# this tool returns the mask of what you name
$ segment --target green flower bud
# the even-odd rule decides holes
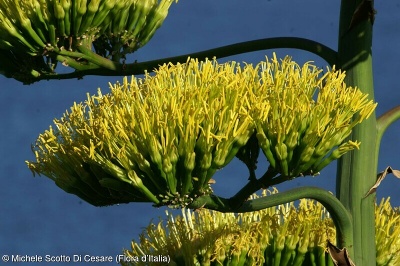
[[[318,172],[320,171],[330,163],[334,160],[335,160],[339,159],[342,155],[350,151],[355,149],[359,149],[360,143],[358,142],[354,142],[350,141],[346,143],[344,143],[334,150],[332,152],[330,155],[315,163],[312,168],[314,172]]]
[[[212,164],[214,168],[222,168],[225,164],[225,160],[227,156],[229,151],[232,149],[231,147],[227,148],[223,148],[221,147],[215,151],[215,153]]]
[[[287,159],[287,146],[283,143],[279,143],[281,144],[277,144],[277,146],[275,148],[277,158],[281,161],[283,161]]]
[[[156,204],[160,203],[159,202],[159,199],[150,191],[148,189],[143,183],[141,179],[137,176],[136,172],[132,171],[129,171],[128,174],[129,179],[132,181],[132,185],[142,192],[147,198]]]
[[[187,171],[192,171],[194,169],[195,165],[195,160],[196,156],[194,152],[193,152],[191,153],[190,153],[185,157],[184,164]]]
[[[64,19],[65,15],[65,11],[61,3],[60,3],[56,1],[55,0],[54,9],[54,17],[57,19]]]
[[[263,150],[264,154],[272,167],[276,168],[276,160],[271,150],[271,147],[270,140],[268,139],[263,131],[257,130],[257,138],[260,144],[261,149]]]
[[[309,162],[311,159],[314,153],[315,149],[315,147],[309,146],[305,148],[304,148],[300,156],[300,164],[304,164]]]
[[[172,172],[173,167],[169,158],[164,158],[163,161],[163,168],[162,168],[165,174],[166,172],[166,174]]]
[[[276,156],[280,163],[280,169],[283,175],[284,174],[286,176],[290,175],[289,174],[287,158],[288,157],[287,146],[283,143],[277,144],[275,147]]]

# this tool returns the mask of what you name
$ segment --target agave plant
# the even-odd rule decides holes
[[[54,120],[55,126],[40,135],[33,149],[36,156],[36,162],[27,162],[33,173],[43,174],[51,178],[61,188],[97,206],[134,201],[148,201],[158,205],[181,207],[189,205],[198,198],[212,193],[210,182],[215,172],[228,164],[249,141],[252,135],[256,134],[257,139],[269,162],[271,177],[279,174],[284,180],[307,174],[315,174],[331,161],[340,157],[343,153],[358,147],[359,143],[345,140],[355,125],[368,117],[376,105],[357,89],[345,86],[342,73],[332,70],[320,76],[320,70],[308,63],[301,68],[287,57],[281,63],[274,57],[271,63],[268,59],[255,67],[246,64],[243,68],[236,62],[218,64],[216,60],[202,62],[192,59],[185,64],[165,65],[159,68],[152,77],[148,73],[143,79],[133,78],[130,83],[126,77],[123,83],[111,86],[111,93],[104,95],[99,91],[97,96],[89,96],[85,103],[76,104],[59,119]]]
[[[334,265],[327,249],[327,241],[334,242],[336,237],[335,230],[333,222],[325,208],[320,204],[312,200],[303,199],[297,204],[292,203],[269,208],[256,212],[236,214],[230,213],[222,213],[205,209],[201,209],[194,212],[187,209],[182,209],[182,215],[173,215],[167,211],[167,219],[161,220],[158,224],[150,223],[140,236],[139,242],[132,241],[131,250],[124,250],[125,258],[134,257],[140,258],[144,255],[157,256],[169,256],[170,265],[266,265],[280,265],[284,266],[297,265],[317,266]],[[400,264],[400,223],[400,213],[398,209],[390,207],[389,199],[383,200],[375,209],[376,223],[377,266],[394,266]],[[140,261],[134,265],[161,265],[156,263],[148,262],[144,263]],[[121,261],[122,265],[133,265],[125,261]],[[262,196],[269,194],[264,190]],[[259,198],[256,194],[251,198]],[[277,193],[276,189],[272,193]]]

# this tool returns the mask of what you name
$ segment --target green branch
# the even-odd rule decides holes
[[[270,166],[261,178],[257,179],[256,178],[252,179],[241,189],[233,196],[229,199],[230,205],[234,208],[238,208],[254,193],[261,189],[265,189],[287,181],[293,179],[293,177],[281,175],[277,176],[277,172]]]
[[[92,51],[91,49],[84,46],[85,45],[81,45],[77,47],[78,51],[85,55],[85,59],[94,64],[99,66],[99,67],[113,71],[117,70],[118,68],[119,63],[112,61],[101,56]]]
[[[321,203],[329,212],[334,222],[337,229],[337,245],[340,247],[351,247],[353,244],[353,238],[352,219],[347,210],[335,196],[329,192],[323,189],[315,187],[300,187],[284,192],[271,195],[261,198],[246,201],[238,208],[233,207],[230,199],[221,198],[214,195],[200,197],[187,207],[194,209],[205,208],[223,212],[234,212],[239,213],[256,211],[305,198],[314,199]]]
[[[277,173],[276,172],[272,167],[269,167],[268,169],[263,176],[259,179],[254,178],[250,179],[248,183],[241,189],[232,197],[229,199],[231,203],[230,203],[234,208],[238,208],[254,193],[259,190],[263,188],[267,188],[273,185],[268,183],[272,180],[273,180]]]
[[[378,118],[377,119],[377,143],[378,143],[377,147],[379,147],[379,144],[382,138],[384,133],[385,133],[389,126],[395,122],[400,119],[400,106],[397,106],[388,111],[382,115]]]
[[[138,63],[137,62],[129,64],[119,63],[103,58],[92,52],[94,58],[89,58],[88,49],[80,49],[83,54],[85,59],[92,63],[98,62],[100,66],[94,67],[91,63],[89,68],[82,70],[82,66],[75,72],[64,74],[43,74],[37,78],[32,78],[32,82],[38,81],[44,79],[63,79],[80,78],[87,75],[118,76],[139,75],[145,73],[145,71],[152,71],[162,65],[168,63],[185,63],[188,57],[195,58],[202,60],[206,58],[222,58],[234,55],[269,49],[288,48],[299,49],[313,53],[319,56],[331,65],[337,64],[337,52],[326,46],[318,42],[303,38],[291,37],[278,37],[274,38],[268,38],[244,42],[220,47],[195,53],[188,54],[172,57],[149,61]]]
[[[58,55],[56,57],[57,61],[61,62],[62,64],[66,66],[70,66],[78,70],[85,69],[86,69],[89,67],[96,67],[96,66],[88,62],[84,61],[80,62],[76,60],[72,59],[68,56]],[[56,74],[49,74],[45,76],[56,76]],[[41,78],[45,75],[42,75],[38,77],[38,80],[43,79]],[[78,76],[73,76],[76,77],[80,78],[83,76],[76,75]],[[77,71],[73,73],[78,73],[81,71]],[[47,78],[50,79],[52,78]]]

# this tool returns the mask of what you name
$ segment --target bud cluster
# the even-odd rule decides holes
[[[89,50],[94,49],[97,54],[117,62],[127,54],[135,51],[147,43],[162,24],[168,13],[169,8],[174,0],[121,0],[23,0],[19,1],[3,0],[0,4],[0,33],[2,37],[0,41],[0,73],[7,76],[18,75],[14,72],[23,71],[26,75],[38,76],[41,72],[53,72],[57,61],[66,62],[66,58],[73,58],[81,64],[83,59],[73,52],[77,52],[81,46]],[[24,69],[20,70],[18,64],[25,65]]]

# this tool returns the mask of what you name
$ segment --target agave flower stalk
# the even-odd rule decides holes
[[[336,195],[352,215],[354,223],[354,245],[350,250],[350,255],[356,265],[376,265],[376,259],[373,255],[376,250],[375,243],[369,238],[374,232],[374,206],[376,199],[374,194],[364,198],[365,193],[374,185],[376,179],[380,141],[377,137],[379,133],[377,120],[374,112],[369,119],[355,127],[350,137],[362,141],[363,145],[360,152],[350,152],[342,157],[338,162]],[[346,83],[352,86],[358,86],[372,101],[374,97],[374,87],[372,63],[372,26],[375,12],[372,1],[357,1],[353,5],[346,1],[341,1],[340,19],[338,45],[338,66],[349,74],[345,78]]]
[[[0,50],[9,50],[18,57],[29,58],[33,56],[42,58],[43,63],[49,58],[58,60],[67,65],[74,67],[79,64],[78,70],[89,69],[96,67],[110,68],[110,60],[120,64],[126,54],[134,52],[147,43],[162,24],[166,17],[173,0],[148,0],[144,1],[132,0],[117,1],[113,0],[64,0],[58,1],[42,0],[25,0],[16,2],[7,0],[0,3],[0,32],[3,38],[0,42]],[[55,72],[55,67],[42,68],[41,63],[30,66],[37,72],[43,74]],[[32,76],[30,72],[17,73],[13,75],[26,75],[25,79],[38,77]],[[60,56],[63,50],[77,53]],[[75,64],[67,62],[74,60]]]
[[[276,206],[254,212],[237,214],[229,213],[223,213],[203,209],[193,212],[187,209],[182,209],[182,215],[173,215],[167,211],[167,219],[161,221],[157,224],[151,223],[141,234],[138,242],[132,241],[131,250],[125,250],[125,256],[140,256],[144,254],[170,254],[171,265],[297,265],[334,266],[333,262],[326,249],[327,241],[333,242],[336,237],[333,221],[327,211],[321,204],[309,199],[302,199],[298,204],[290,203]],[[399,216],[398,210],[391,207],[388,199],[382,201],[380,205],[375,207],[376,221],[376,245],[382,248],[377,251],[378,265],[397,265],[400,261],[398,254],[400,246],[398,230]],[[276,194],[276,190],[269,192],[264,190],[262,196],[267,198],[269,193]],[[258,199],[258,195],[253,195],[251,199]],[[122,265],[130,265],[128,262]]]

